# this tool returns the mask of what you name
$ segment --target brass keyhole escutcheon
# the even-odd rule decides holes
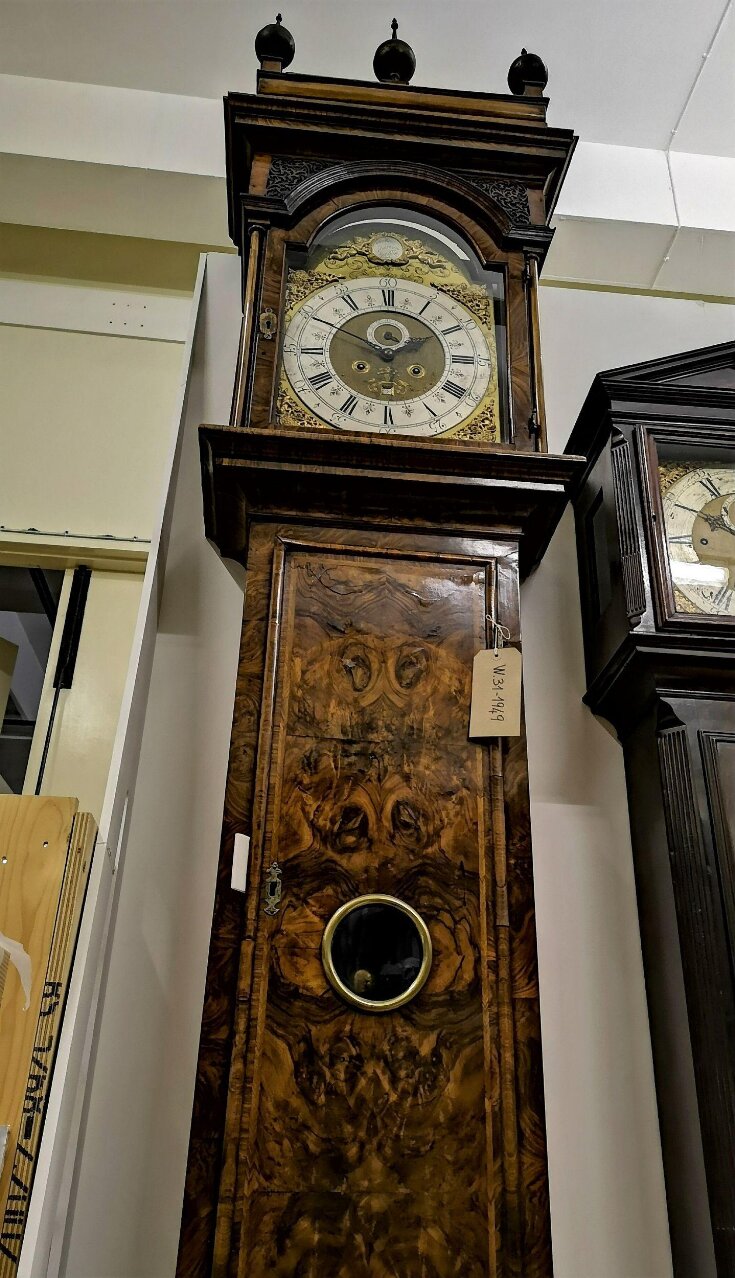
[[[264,912],[272,917],[279,913],[282,891],[282,872],[278,862],[274,860],[266,873],[264,894],[265,894]]]
[[[259,330],[261,335],[267,340],[272,340],[275,335],[277,324],[277,315],[272,309],[268,308],[260,312],[259,321]]]
[[[385,894],[368,894],[342,905],[329,920],[322,940],[322,959],[328,980],[339,996],[349,1003],[365,1011],[380,1012],[395,1010],[412,1000],[422,988],[429,974],[432,960],[432,944],[427,925],[415,909],[400,899]]]

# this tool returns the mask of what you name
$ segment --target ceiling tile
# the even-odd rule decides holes
[[[726,14],[671,145],[673,150],[735,157],[735,19],[731,2]]]

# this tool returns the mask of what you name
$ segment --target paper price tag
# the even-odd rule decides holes
[[[474,658],[470,715],[469,738],[482,738],[520,735],[522,668],[521,652],[515,647],[503,647],[496,650],[488,649],[479,651]]]

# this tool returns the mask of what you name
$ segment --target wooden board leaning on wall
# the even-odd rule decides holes
[[[0,1156],[0,1278],[11,1278],[17,1271],[49,1088],[96,831],[91,815],[78,813],[77,799],[5,795],[0,798],[0,1129],[5,1128],[4,1157]]]

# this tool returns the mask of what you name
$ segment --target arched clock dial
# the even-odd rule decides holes
[[[735,467],[671,463],[661,464],[661,478],[666,542],[675,596],[683,611],[735,617]]]
[[[325,285],[312,293],[293,311],[284,333],[283,368],[291,388],[304,406],[333,428],[422,437],[442,435],[468,420],[483,402],[491,382],[494,364],[487,336],[469,309],[448,293],[426,284],[389,275],[363,277]]]

